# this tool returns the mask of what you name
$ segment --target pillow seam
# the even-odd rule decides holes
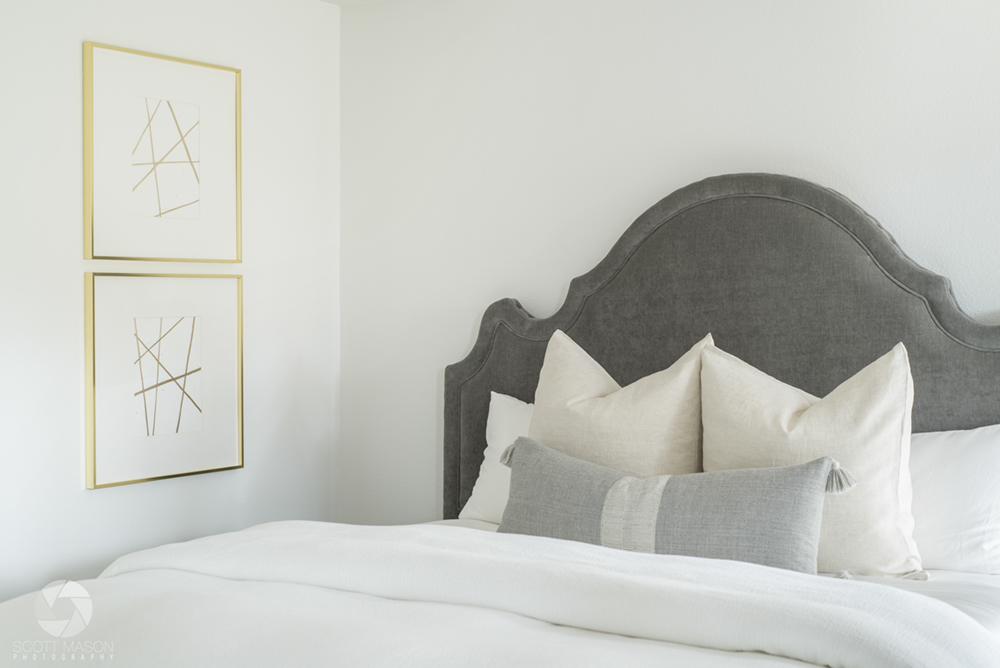
[[[906,431],[907,410],[903,410],[899,425],[899,437],[897,441],[897,455],[895,465],[895,487],[897,503],[896,518],[894,524],[896,531],[901,539],[907,554],[905,562],[911,567],[907,574],[924,571],[922,565],[916,545],[911,533],[909,539],[902,525],[903,515],[901,495],[902,475],[903,437]],[[911,406],[910,412],[912,416],[912,399],[914,394],[912,376],[909,370],[908,352],[903,354],[907,364],[906,383],[906,393],[907,403]],[[912,518],[912,489],[911,491],[910,514]]]

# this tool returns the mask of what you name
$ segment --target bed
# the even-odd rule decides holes
[[[988,476],[1000,475],[1000,327],[978,324],[960,311],[945,280],[910,261],[886,231],[844,195],[786,175],[719,175],[675,191],[639,217],[592,272],[572,280],[565,304],[551,318],[536,319],[511,298],[490,305],[467,356],[445,370],[443,521],[401,528],[279,522],[122,556],[100,578],[68,584],[0,604],[0,640],[10,666],[42,660],[83,660],[135,666],[310,665],[1000,666],[1000,495]],[[627,397],[628,411],[599,419],[618,420],[617,433],[634,434],[637,405],[671,406],[670,439],[687,432],[699,445],[664,475],[626,475],[627,467],[602,466],[634,454],[628,446],[591,451],[590,461],[541,446],[542,390],[574,375],[553,372],[557,344],[566,356],[586,356],[593,382],[611,384],[608,395],[651,384],[655,390]],[[768,438],[746,437],[766,418],[785,426],[805,415],[836,415],[853,381],[859,398],[852,414],[867,416],[877,408],[898,421],[887,427],[863,417],[809,432],[808,444],[834,442],[845,466],[819,445],[819,458],[807,465],[767,452]],[[738,517],[724,540],[712,534],[704,509],[724,490],[736,489],[734,514],[770,493],[768,516],[784,514],[784,505],[810,509],[747,544],[740,532],[753,522]],[[883,538],[847,524],[830,528],[829,508],[878,506],[863,502],[880,474],[890,470],[892,519],[886,555],[870,546]],[[669,375],[697,388],[697,411],[659,393],[668,383],[662,374],[687,359],[686,372]],[[782,471],[801,483],[803,502],[772,492],[780,482],[761,482],[762,471]],[[870,440],[894,444],[892,466],[862,460]],[[774,543],[788,541],[793,563],[804,567],[773,567]],[[570,469],[584,481],[604,481],[550,493]],[[513,422],[500,429],[495,402],[511,401]],[[783,413],[763,407],[770,391],[792,406]],[[741,400],[727,380],[735,374],[748,380]],[[750,557],[732,558],[729,549],[742,544]],[[729,416],[735,401],[756,408]],[[571,386],[567,406],[583,405]],[[671,525],[662,523],[663,507],[675,514]],[[899,381],[878,385],[872,373]]]

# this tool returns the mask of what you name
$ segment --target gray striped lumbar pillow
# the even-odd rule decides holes
[[[580,541],[634,551],[737,560],[815,574],[824,496],[827,490],[840,492],[852,488],[854,480],[828,456],[795,466],[638,478],[554,451],[538,442],[522,437],[509,447],[501,461],[512,468],[510,495],[498,532],[527,534]]]

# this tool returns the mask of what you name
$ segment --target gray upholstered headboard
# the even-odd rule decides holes
[[[668,366],[710,331],[718,346],[783,381],[821,397],[902,340],[908,348],[915,387],[913,418],[915,432],[969,428],[1000,422],[1000,326],[986,326],[972,320],[958,309],[947,280],[914,264],[874,219],[841,194],[795,178],[762,173],[713,177],[678,190],[639,216],[595,269],[572,281],[565,304],[551,318],[536,320],[513,299],[498,300],[486,310],[475,345],[465,359],[447,367],[445,377],[444,518],[454,518],[471,493],[485,450],[485,426],[491,390],[532,402],[547,341],[555,329],[563,329],[624,385]]]

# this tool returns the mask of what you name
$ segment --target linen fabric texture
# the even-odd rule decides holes
[[[826,499],[818,555],[818,571],[832,574],[845,570],[855,574],[926,578],[913,536],[912,493],[909,467],[913,389],[906,348],[900,343],[821,399],[779,381],[710,344],[704,348],[702,362],[702,405],[704,428],[704,469],[710,471],[794,465],[829,455],[857,477],[858,485],[851,493]]]
[[[826,485],[834,462],[829,456],[796,466],[661,476],[639,479],[599,465],[565,455],[528,438],[519,438],[502,458],[512,467],[510,497],[498,531],[573,540],[633,551],[741,561],[815,574]]]
[[[510,469],[500,463],[500,457],[505,449],[519,437],[527,434],[533,411],[533,405],[503,394],[492,392],[486,427],[486,447],[478,476],[471,495],[459,514],[459,519],[484,521],[496,524],[500,524],[508,498],[510,483]]]
[[[702,349],[713,341],[711,335],[706,336],[668,368],[642,378],[622,389],[603,367],[562,331],[557,330],[548,343],[535,394],[534,411],[528,433],[529,437],[565,454],[640,477],[701,472],[701,405],[700,374]]]

